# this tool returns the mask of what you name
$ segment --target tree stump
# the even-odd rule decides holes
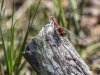
[[[85,62],[83,60],[77,52],[71,43],[66,37],[62,37],[59,33],[55,27],[54,23],[51,19],[49,24],[48,22],[48,24],[44,26],[37,36],[33,38],[32,42],[26,47],[25,52],[23,52],[23,55],[28,62],[29,62],[32,67],[37,73],[39,75],[92,75],[92,74]]]

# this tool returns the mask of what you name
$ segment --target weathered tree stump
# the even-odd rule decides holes
[[[49,24],[45,25],[40,32],[32,41],[26,48],[25,52],[23,54],[27,61],[31,64],[32,68],[36,71],[38,75],[92,75],[92,74],[88,67],[83,60],[79,55],[73,46],[67,38],[65,37],[60,36],[59,33],[55,27],[53,21],[51,20]]]

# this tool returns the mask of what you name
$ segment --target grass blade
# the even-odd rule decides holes
[[[57,14],[58,12],[58,18],[62,19],[61,20],[61,22],[64,28],[65,27],[66,28],[67,27],[67,23],[65,17],[63,7],[61,1],[62,0],[55,0],[54,2],[56,6],[56,7],[58,10]]]
[[[77,35],[79,35],[79,25],[78,21],[79,17],[78,16],[77,3],[76,2],[78,1],[74,0],[70,0],[71,10],[72,8],[74,21],[75,33]]]
[[[35,13],[33,17],[32,16],[32,21],[31,18],[31,12],[30,10],[30,15],[28,27],[24,38],[23,42],[21,46],[20,51],[17,58],[16,58],[14,66],[16,67],[14,67],[16,71],[16,72],[17,72],[19,66],[18,65],[20,64],[22,56],[22,52],[24,51],[25,47],[26,40],[27,40],[30,28],[29,28],[33,23],[35,17],[40,4],[41,0],[39,0],[38,5],[37,5]],[[17,69],[17,70],[16,70],[16,69]]]
[[[3,15],[1,15],[4,3],[4,0],[2,0],[1,8],[0,17],[0,32],[2,44],[3,49],[5,58],[5,60],[7,68],[7,72],[9,73],[9,67],[8,56],[7,51],[5,47],[5,43],[2,31],[2,26],[1,28],[2,22],[1,16]]]

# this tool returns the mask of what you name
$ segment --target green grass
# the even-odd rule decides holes
[[[15,28],[14,30],[15,23],[13,23],[14,11],[14,0],[13,1],[13,9],[12,22],[10,30],[6,30],[7,42],[2,31],[2,19],[0,19],[0,32],[2,43],[2,45],[4,53],[5,62],[3,65],[0,61],[1,64],[0,65],[2,70],[2,74],[6,75],[7,72],[7,75],[14,75],[12,74],[17,75],[19,75],[21,70],[22,70],[26,62],[25,60],[22,64],[21,62],[22,58],[22,53],[25,49],[26,41],[28,37],[29,33],[30,28],[29,30],[29,28],[33,23],[35,17],[39,6],[41,1],[42,0],[39,0],[39,1],[36,8],[35,12],[33,16],[31,14],[31,9],[30,12],[30,16],[28,25],[27,30],[25,34],[25,36],[22,43],[21,43],[20,47],[18,51],[19,51],[17,54],[17,56],[15,53],[14,47],[15,49],[14,45],[15,37],[14,38]],[[2,0],[1,12],[2,12],[3,4],[4,4],[4,0]],[[3,67],[6,66],[6,67],[5,71],[2,67]],[[16,56],[14,56],[15,54]]]
[[[54,0],[54,3],[57,9],[56,15],[59,23],[61,22],[61,25],[66,28],[67,26],[67,22],[65,18],[64,12],[61,0]]]

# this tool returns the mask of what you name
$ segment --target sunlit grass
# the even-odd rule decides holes
[[[37,12],[38,8],[40,4],[41,0],[39,0],[39,1],[36,8],[34,15],[31,15],[31,12],[32,8],[30,11],[30,16],[28,25],[27,30],[25,34],[25,36],[23,40],[22,44],[21,44],[17,54],[17,56],[15,56],[16,54],[14,49],[15,47],[14,46],[15,36],[14,38],[15,28],[14,30],[15,23],[13,23],[13,18],[14,20],[13,16],[14,18],[14,0],[13,1],[13,9],[12,22],[10,30],[6,30],[7,41],[5,40],[4,35],[2,31],[2,19],[0,19],[0,32],[2,43],[2,45],[4,53],[5,62],[3,65],[0,61],[0,67],[2,70],[2,74],[6,75],[7,72],[7,75],[11,75],[16,74],[14,75],[19,75],[21,70],[22,70],[26,62],[27,61],[23,61],[23,63],[21,63],[22,57],[22,53],[25,49],[26,40],[27,40],[29,34],[29,30],[31,30],[28,28],[32,25]],[[2,0],[1,12],[2,14],[3,3],[4,5],[4,0]],[[6,68],[4,71],[3,67],[6,66]]]

